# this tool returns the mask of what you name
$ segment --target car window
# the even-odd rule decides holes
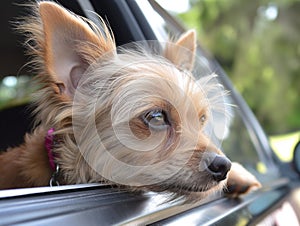
[[[269,180],[275,176],[276,177],[277,172],[272,167],[271,159],[264,158],[263,148],[259,147],[258,142],[245,122],[246,120],[240,107],[233,97],[233,90],[230,90],[231,94],[227,97],[227,101],[234,107],[231,108],[232,120],[230,124],[229,134],[226,135],[222,143],[222,149],[227,156],[232,160],[240,163],[262,180]],[[152,14],[150,20],[150,14],[145,13],[146,17],[149,16],[149,24],[155,29],[160,22],[160,27],[164,29],[165,34],[177,36],[184,31],[181,25],[185,23],[178,19],[176,12],[172,12],[172,15],[179,20],[175,22],[162,6],[157,3],[162,1],[149,1],[156,13],[156,15]],[[202,77],[206,74],[217,73],[219,77],[220,82],[224,84],[227,89],[226,84],[223,83],[226,79],[226,83],[230,83],[224,71],[220,70],[219,66],[213,63],[209,54],[201,48],[201,41],[200,41],[197,55],[201,62],[200,68],[202,68],[200,72]],[[167,40],[161,34],[158,39],[162,40]]]
[[[260,151],[257,147],[259,146],[255,141],[243,117],[243,113],[233,97],[227,97],[230,104],[235,105],[232,109],[233,118],[230,124],[230,133],[226,134],[225,139],[221,140],[224,152],[233,160],[241,163],[253,173],[262,180],[267,180],[273,172],[268,166],[266,159],[262,158]],[[29,101],[29,94],[36,88],[32,82],[30,76],[18,74],[9,74],[0,81],[0,95],[4,92],[4,96],[0,96],[1,101],[3,100],[2,108],[8,108],[16,101],[26,103]],[[173,35],[177,36],[184,30],[179,28],[175,21],[171,18],[167,19],[161,15],[162,12],[160,8],[153,7],[154,11],[145,14],[159,40],[166,41],[169,35]],[[77,190],[89,188],[97,194],[102,193],[97,190],[99,185],[85,185],[63,186],[57,187],[53,189],[49,187],[24,189],[15,192],[7,191],[0,192],[0,198],[4,198],[27,194],[31,195],[37,193],[44,193],[49,192],[53,195],[62,193],[60,199],[69,196],[61,190]],[[159,195],[151,195],[151,199],[142,203],[138,200],[133,200],[134,206],[138,211],[135,218],[139,218],[139,214],[145,215],[148,214],[153,217],[154,213],[161,213],[161,218],[169,216],[161,209],[177,204],[175,203],[160,205],[157,200],[161,201],[162,197]],[[205,74],[214,72],[218,74],[222,83],[226,80],[226,76],[223,71],[214,64],[209,56],[202,48],[199,48],[197,54],[202,66],[197,69],[201,74]],[[118,200],[118,206],[121,209],[115,209],[119,218],[121,214],[117,210],[126,214],[134,212],[134,208],[126,208],[130,206],[118,196],[114,199]],[[90,195],[89,199],[80,197],[84,203],[95,203],[94,196]],[[147,4],[146,0],[137,1],[143,10],[143,4]],[[110,191],[102,191],[105,195],[114,193]],[[204,200],[204,202],[215,199],[214,195],[211,199]],[[218,214],[219,205],[214,212]],[[177,212],[181,212],[185,209],[178,209]],[[204,214],[202,219],[206,219],[206,214]],[[212,208],[207,208],[208,213]],[[165,17],[170,17],[166,13]],[[81,192],[86,193],[86,189]],[[110,201],[110,197],[105,199]],[[175,214],[173,209],[171,214]],[[220,194],[214,194],[219,197]],[[129,196],[126,193],[126,198]],[[110,209],[106,207],[104,209]],[[128,218],[128,214],[125,218]]]
[[[233,107],[232,114],[234,115],[230,128],[231,131],[223,142],[223,151],[233,160],[241,163],[252,172],[257,173],[261,175],[269,172],[265,162],[261,159],[244,123],[241,117],[241,114],[238,107]],[[32,77],[28,75],[16,74],[7,74],[0,82],[0,110],[2,110],[17,105],[29,102],[31,93],[37,88],[34,83],[32,83]],[[173,35],[178,36],[180,31],[172,19],[166,21],[166,18],[162,17],[158,8],[154,8],[156,13],[154,15],[154,11],[150,13],[145,13],[145,15],[153,28],[160,41],[166,41],[169,35]],[[200,68],[202,74],[215,72],[218,69],[211,65],[210,59],[203,50],[204,49],[199,48],[197,53],[198,57],[204,66]],[[142,9],[146,1],[138,1]],[[234,100],[230,99],[228,101],[234,105]]]
[[[3,78],[0,82],[0,111],[4,109],[16,106],[21,104],[28,103],[30,99],[30,94],[36,89],[34,84],[33,84],[31,80],[31,76],[25,75],[8,75]]]

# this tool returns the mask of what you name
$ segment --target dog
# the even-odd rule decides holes
[[[261,186],[257,179],[237,163],[232,163],[214,143],[205,132],[213,120],[214,100],[226,100],[224,91],[219,89],[214,74],[196,80],[192,73],[196,60],[196,34],[194,30],[187,31],[176,40],[165,44],[161,51],[147,51],[148,47],[138,44],[130,48],[117,48],[111,30],[100,17],[101,29],[92,22],[76,15],[53,2],[42,1],[33,7],[33,15],[27,18],[17,29],[28,37],[26,44],[30,55],[34,57],[31,63],[38,72],[37,81],[39,89],[34,95],[35,126],[31,134],[26,134],[22,145],[6,150],[0,154],[0,188],[3,189],[99,182],[124,187],[131,191],[144,191],[167,192],[173,195],[187,200],[203,198],[214,192],[218,192],[225,188],[232,194],[238,195],[246,193]],[[214,98],[208,98],[207,93],[214,91]],[[226,102],[222,112],[226,115]]]

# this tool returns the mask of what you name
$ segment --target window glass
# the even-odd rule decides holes
[[[233,118],[230,124],[230,132],[222,142],[222,148],[225,154],[232,160],[240,163],[249,170],[253,173],[262,177],[267,173],[270,180],[272,171],[268,170],[267,165],[261,158],[255,145],[243,120],[238,106],[234,106],[232,109]],[[177,36],[182,32],[180,25],[181,21],[175,11],[168,11],[179,21],[172,21],[166,13],[159,7],[163,7],[163,5],[158,5],[152,2],[152,6],[157,13],[156,16],[160,15],[160,17],[165,19],[158,20],[157,18],[155,26],[159,26],[157,24],[158,21],[163,21],[160,26],[164,27],[166,33]],[[211,73],[218,71],[213,65],[209,63],[210,60],[207,54],[203,49],[199,48],[198,57],[206,60],[209,68],[208,70]],[[229,97],[227,101],[233,105],[237,105],[234,100]],[[219,76],[225,76],[225,79],[227,79],[224,74],[219,74]],[[159,3],[164,1],[155,1]],[[151,26],[151,20],[150,23]]]
[[[222,146],[224,151],[229,158],[234,161],[238,162],[247,168],[256,169],[262,173],[266,173],[266,168],[264,164],[260,160],[256,150],[243,121],[241,117],[240,118],[240,113],[238,109],[235,109],[235,116],[234,116],[230,126],[230,132],[228,137],[223,141]]]
[[[19,105],[24,104],[30,101],[30,96],[31,94],[35,89],[31,76],[23,75],[16,76],[12,75],[4,77],[1,81],[0,79],[0,110],[1,110]]]

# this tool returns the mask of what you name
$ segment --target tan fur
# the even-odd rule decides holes
[[[165,57],[175,64],[182,68],[190,70],[193,68],[195,55],[194,57],[193,55],[195,54],[196,48],[196,34],[195,30],[189,30],[176,41],[177,45],[169,45],[167,44],[165,52]]]
[[[52,173],[50,167],[48,158],[47,153],[44,146],[44,138],[46,133],[42,128],[37,128],[34,133],[30,135],[28,134],[26,135],[24,144],[16,148],[8,149],[7,152],[0,154],[0,173],[1,171],[0,180],[0,189],[8,188],[23,187],[28,187],[43,186],[48,185]]]
[[[208,75],[198,80],[194,79],[191,71],[195,60],[196,36],[194,31],[190,31],[179,38],[177,42],[167,44],[164,51],[159,55],[147,52],[142,46],[136,45],[134,49],[120,49],[117,54],[114,40],[107,26],[103,23],[103,30],[98,29],[93,23],[71,13],[52,2],[40,2],[35,9],[36,15],[26,20],[19,30],[27,33],[30,40],[28,49],[35,58],[33,62],[38,71],[37,81],[42,88],[35,94],[36,118],[36,125],[39,125],[31,135],[26,135],[25,143],[0,155],[0,188],[43,186],[48,185],[52,173],[44,145],[44,138],[48,129],[55,128],[55,143],[52,148],[55,155],[55,160],[60,168],[61,182],[68,184],[98,182],[109,182],[126,186],[131,190],[145,189],[163,192],[168,191],[174,193],[175,198],[180,196],[191,200],[195,195],[200,198],[221,190],[227,181],[215,181],[206,169],[205,161],[209,158],[210,154],[224,156],[220,148],[213,144],[204,130],[212,121],[213,112],[220,112],[227,120],[227,105],[221,103],[227,93],[214,81],[215,75]],[[164,129],[151,129],[143,120],[145,114],[154,109],[162,109],[167,115],[170,122]],[[241,182],[249,187],[260,185],[256,180],[242,180],[238,178],[237,183]],[[228,176],[236,178],[236,172],[231,172]],[[214,97],[208,97],[212,92]]]

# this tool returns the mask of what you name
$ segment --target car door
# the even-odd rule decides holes
[[[241,198],[231,199],[222,194],[217,194],[200,202],[189,205],[183,205],[179,202],[165,202],[166,196],[153,193],[129,193],[124,190],[108,185],[95,184],[23,189],[0,191],[0,225],[18,224],[43,225],[57,224],[62,225],[144,225],[149,224],[160,225],[253,225],[276,219],[278,211],[292,215],[296,210],[298,204],[293,201],[299,194],[299,184],[298,177],[287,167],[282,165],[273,154],[263,131],[247,105],[235,89],[218,63],[203,49],[199,47],[197,54],[206,64],[207,71],[213,71],[217,73],[221,82],[231,93],[230,102],[238,107],[233,112],[235,116],[232,122],[230,135],[223,141],[224,152],[232,159],[241,163],[256,176],[263,183],[263,188]],[[97,17],[90,11],[95,11],[109,22],[116,39],[118,46],[134,41],[151,40],[167,41],[168,32],[177,35],[185,30],[162,8],[155,1],[113,0],[86,0],[68,1],[58,1],[71,10],[92,20],[97,24]],[[294,175],[293,180],[286,174],[282,173],[282,169]],[[292,208],[286,208],[287,204]],[[23,7],[18,8],[21,12]]]

